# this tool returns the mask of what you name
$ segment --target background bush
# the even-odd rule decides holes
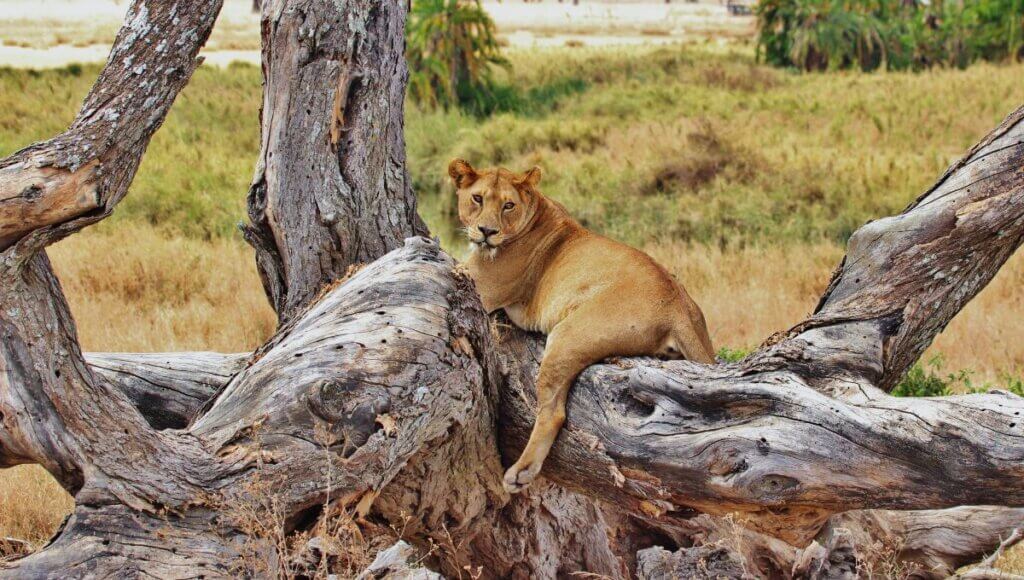
[[[406,34],[407,46],[406,50],[410,73],[409,94],[418,103],[427,107],[450,107],[454,105],[477,111],[487,112],[505,99],[501,93],[507,90],[493,82],[493,69],[495,67],[508,67],[509,63],[501,54],[493,21],[477,0],[416,0],[412,5],[408,20]]]
[[[928,6],[914,0],[761,0],[757,10],[759,25],[758,51],[761,58],[773,65],[816,71],[855,68],[867,71],[882,68],[892,70],[919,70],[933,66],[964,67],[977,60],[1000,61],[1021,58],[1024,45],[1024,0],[933,0]]]

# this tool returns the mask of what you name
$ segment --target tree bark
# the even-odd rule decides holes
[[[153,429],[186,428],[202,406],[226,385],[229,380],[247,365],[250,354],[224,355],[206,352],[181,352],[177,353],[88,353],[85,358],[95,376],[107,381],[117,389],[125,393]]]
[[[404,238],[428,233],[419,217],[405,161],[404,120],[404,95],[408,74],[404,57],[405,1],[350,0],[340,3],[327,0],[266,0],[262,9],[263,73],[262,146],[248,200],[250,224],[243,229],[246,238],[255,249],[263,286],[282,323],[308,304],[324,286],[344,276],[349,266],[374,260],[403,244]]]
[[[220,5],[135,1],[104,70],[69,131],[0,162],[0,466],[40,462],[76,497],[75,512],[49,547],[0,569],[5,576],[212,576],[236,574],[254,552],[261,561],[286,566],[289,553],[243,515],[264,515],[285,532],[305,531],[333,505],[376,525],[404,530],[404,537],[430,553],[430,566],[453,577],[476,565],[485,577],[551,577],[582,570],[620,579],[660,564],[679,571],[714,552],[706,545],[741,537],[720,562],[763,576],[844,574],[867,558],[852,543],[894,534],[903,542],[898,558],[945,570],[979,556],[1021,513],[1011,508],[836,514],[870,508],[923,510],[967,503],[1024,506],[1022,399],[1008,393],[902,400],[886,394],[956,312],[988,282],[1024,236],[1022,110],[1015,112],[904,213],[860,228],[814,315],[740,363],[712,366],[634,358],[594,366],[580,377],[570,398],[568,423],[533,491],[511,499],[500,487],[501,455],[516,456],[533,422],[533,380],[541,352],[538,338],[491,326],[467,277],[423,232],[405,167],[401,106],[406,74],[402,53],[403,3],[279,1],[265,3],[263,146],[249,198],[251,224],[244,232],[255,248],[266,291],[283,324],[267,343],[251,355],[81,355],[66,301],[42,248],[108,215],[126,192],[146,145],[191,73]],[[682,553],[642,552],[653,544]]]
[[[840,569],[872,571],[877,577],[898,568],[909,577],[925,580],[939,580],[953,575],[961,567],[977,562],[989,554],[1024,523],[1024,509],[986,506],[923,511],[858,511],[832,516],[813,544],[804,551],[804,566],[797,575],[804,577],[821,577]]]

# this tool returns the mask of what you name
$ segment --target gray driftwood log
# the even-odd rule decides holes
[[[275,0],[263,5],[264,75],[263,146],[249,198],[251,240],[267,293],[282,322],[276,334],[254,354],[82,355],[64,296],[46,258],[45,246],[105,217],[126,193],[146,146],[193,70],[220,4],[135,0],[100,78],[68,132],[0,160],[0,466],[39,462],[76,498],[76,510],[47,548],[0,568],[10,577],[142,576],[184,577],[233,575],[249,553],[283,566],[272,542],[251,532],[235,514],[255,496],[272,499],[285,532],[306,530],[330,501],[379,526],[402,528],[405,540],[433,551],[425,564],[450,576],[479,565],[486,577],[546,578],[582,570],[620,579],[661,565],[651,557],[684,548],[665,565],[687,567],[685,558],[739,536],[720,561],[755,576],[841,577],[847,564],[862,568],[870,557],[847,548],[852,538],[899,537],[902,561],[922,563],[934,578],[996,547],[1024,507],[1024,400],[1007,393],[902,400],[886,394],[942,328],[993,276],[1022,240],[1022,111],[1016,111],[905,212],[859,229],[815,314],[740,363],[710,366],[639,359],[596,365],[581,376],[570,399],[568,423],[535,489],[511,499],[500,487],[501,458],[517,455],[532,422],[533,373],[540,356],[540,340],[489,321],[468,279],[424,232],[406,174],[402,128],[402,98],[407,74],[401,55],[405,2]],[[1001,508],[954,508],[961,504],[996,504]]]

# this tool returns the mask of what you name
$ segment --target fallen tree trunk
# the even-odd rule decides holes
[[[771,363],[757,356],[744,363],[707,369],[694,364],[633,360],[589,368],[578,380],[569,401],[568,431],[555,445],[545,476],[556,483],[655,515],[691,510],[720,515],[736,513],[758,530],[801,546],[811,541],[830,514],[865,508],[920,509],[976,504],[1022,505],[1024,490],[1019,486],[1024,440],[1010,431],[1024,409],[1024,399],[1003,393],[922,400],[890,397],[865,383],[864,391],[874,390],[870,398],[844,400],[826,396],[807,384],[799,374],[764,366]],[[529,385],[511,380],[503,394],[501,413],[506,456],[512,458],[528,436],[534,406]],[[769,355],[798,356],[774,346]],[[519,349],[510,361],[528,360]]]
[[[524,577],[563,567],[619,573],[602,525],[577,530],[581,522],[599,523],[601,515],[570,493],[552,488],[510,504],[500,485],[501,470],[492,424],[494,387],[474,354],[486,351],[486,317],[471,298],[471,288],[433,242],[413,238],[407,246],[374,263],[312,305],[228,380],[212,405],[187,431],[154,431],[142,423],[131,433],[82,425],[88,437],[118,441],[100,454],[82,454],[77,510],[56,540],[44,551],[21,560],[8,570],[14,574],[101,575],[122,569],[128,562],[144,573],[170,578],[193,573],[199,567],[223,575],[256,556],[273,553],[278,561],[288,556],[247,528],[246,512],[276,519],[283,531],[299,528],[330,501],[364,516],[373,511],[422,541],[429,537],[439,546],[437,567],[454,572],[472,561],[486,561],[489,570],[519,570]],[[39,416],[53,434],[60,431],[55,422],[75,417],[67,395],[59,406]],[[93,471],[98,457],[131,472],[131,477]],[[125,373],[92,386],[96,389],[139,380],[137,375]],[[253,494],[272,498],[273,509],[263,513],[263,499],[252,508]],[[128,399],[120,390],[105,392],[111,405]],[[120,359],[124,369],[127,357],[91,357],[94,365]],[[549,542],[538,548],[531,540],[546,529]],[[130,531],[120,522],[136,510],[139,515]],[[470,557],[478,541],[487,544],[487,552]],[[18,416],[17,400],[4,402]],[[237,368],[237,357],[230,357],[227,367]],[[181,542],[158,539],[169,533]],[[207,359],[209,354],[176,359]],[[408,523],[409,513],[423,518]],[[165,374],[174,374],[162,358]],[[476,538],[483,527],[490,534]]]
[[[423,233],[406,177],[401,127],[403,3],[279,1],[265,4],[263,149],[250,195],[250,228],[265,288],[283,325],[254,355],[81,355],[66,302],[42,248],[106,216],[125,194],[146,145],[192,70],[220,3],[135,2],[100,78],[70,131],[0,162],[0,465],[40,462],[76,497],[76,510],[49,548],[6,566],[6,575],[227,575],[256,564],[275,574],[295,566],[285,537],[345,511],[385,530],[392,527],[429,554],[429,565],[452,576],[478,565],[486,577],[549,577],[581,570],[624,578],[636,569],[636,551],[659,543],[672,550],[742,535],[751,547],[730,552],[754,575],[786,575],[811,569],[842,547],[824,524],[847,510],[871,508],[926,509],[974,502],[1022,506],[1023,400],[1007,393],[901,400],[885,394],[961,307],[983,287],[1022,240],[1022,111],[1013,114],[905,212],[859,229],[815,314],[740,363],[712,366],[638,359],[594,366],[580,377],[569,403],[569,420],[544,469],[549,483],[511,500],[500,488],[500,449],[508,458],[517,454],[533,421],[533,376],[540,353],[539,340],[505,328],[495,337],[470,283],[433,241],[408,235]],[[990,514],[968,542],[953,512],[859,516],[866,537],[897,529],[905,543],[929,517],[948,530],[965,547],[910,551],[899,557],[947,567],[977,554],[1018,513],[1004,509]],[[733,515],[736,526],[708,515]],[[357,273],[351,265],[377,259]]]

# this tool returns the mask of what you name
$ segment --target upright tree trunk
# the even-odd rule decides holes
[[[248,200],[250,224],[244,228],[246,239],[254,246],[263,285],[281,321],[286,321],[315,297],[321,288],[342,277],[351,265],[369,262],[402,245],[404,238],[428,233],[416,211],[416,203],[405,162],[404,97],[408,74],[404,56],[405,2],[397,0],[265,0],[262,12],[263,109],[261,114],[262,146]]]

